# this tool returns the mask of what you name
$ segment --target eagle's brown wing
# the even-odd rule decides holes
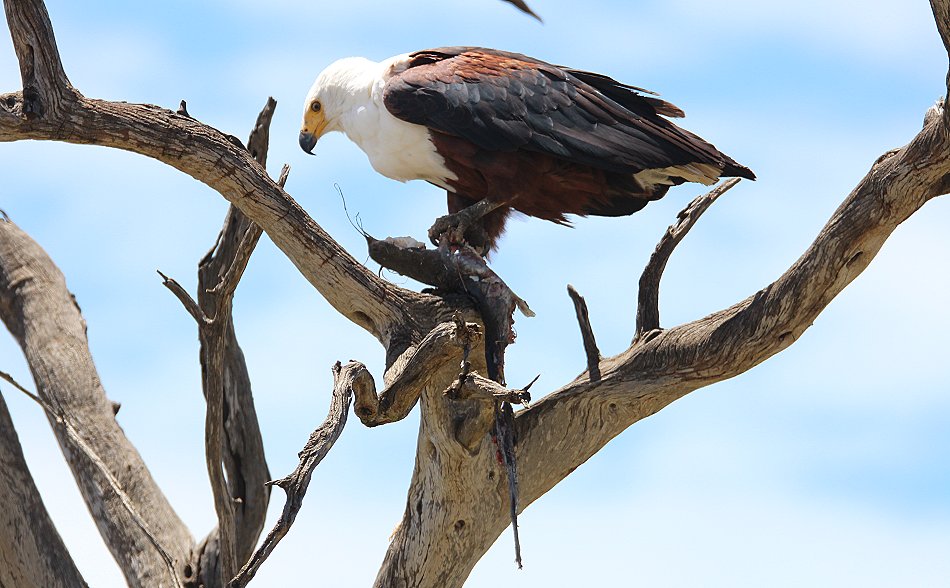
[[[692,164],[707,164],[721,170],[720,175],[755,178],[751,171],[717,150],[714,146],[661,116],[682,116],[680,109],[635,87],[622,84],[604,75],[558,67],[523,55],[481,48],[457,47],[413,52],[405,70],[393,74],[384,89],[384,105],[395,117],[469,141],[483,149],[497,151],[531,150],[610,172],[625,174]]]

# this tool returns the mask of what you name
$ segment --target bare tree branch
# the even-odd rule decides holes
[[[296,202],[273,181],[237,140],[184,115],[154,106],[87,99],[68,86],[62,102],[46,109],[41,98],[17,92],[0,96],[0,142],[33,139],[102,145],[131,151],[157,159],[205,183],[239,208],[263,229],[311,283],[343,315],[370,332],[387,347],[391,338],[421,336],[454,311],[437,297],[412,292],[387,282],[365,268],[337,244]],[[37,20],[43,33],[29,42],[41,45],[43,53],[55,53],[55,43],[48,17],[40,0],[4,0],[14,39],[30,36],[20,29],[23,22]],[[426,317],[425,324],[415,324],[420,317]]]
[[[56,529],[45,507],[25,461],[17,435],[4,398],[0,394],[0,504],[5,505],[0,511],[0,573],[0,586],[41,586],[51,588],[83,588],[87,586]],[[0,371],[0,377],[8,381],[13,380]]]
[[[530,397],[528,390],[537,380],[539,376],[522,389],[518,390],[512,390],[488,378],[482,376],[475,372],[460,374],[459,378],[448,387],[444,394],[453,399],[476,399],[498,401],[504,401],[514,404],[528,404]]]
[[[202,386],[207,405],[205,424],[205,456],[219,525],[198,547],[195,557],[197,564],[187,566],[185,576],[190,580],[194,577],[200,585],[223,585],[233,574],[239,565],[236,546],[235,513],[227,481],[223,470],[224,372],[226,334],[231,321],[230,295],[220,298],[222,304],[212,306],[212,318],[208,318],[196,303],[178,283],[160,273],[164,280],[163,284],[176,295],[198,324],[202,373]]]
[[[224,453],[224,385],[226,333],[231,322],[231,311],[230,296],[222,296],[215,306],[214,320],[199,325],[200,354],[202,370],[202,386],[207,406],[205,422],[205,455],[218,521],[218,535],[219,557],[215,578],[223,585],[234,575],[240,564],[237,553],[234,503],[223,467]],[[199,578],[204,573],[199,569]]]
[[[198,302],[203,316],[214,317],[206,322],[199,321],[204,393],[210,409],[213,402],[217,402],[223,418],[217,423],[207,419],[206,442],[210,445],[221,439],[220,461],[214,461],[218,456],[208,456],[209,472],[213,470],[212,481],[217,505],[229,504],[231,508],[218,511],[232,517],[230,521],[219,521],[218,526],[198,547],[195,559],[195,575],[199,584],[223,586],[252,554],[264,525],[269,497],[269,475],[249,377],[243,355],[237,340],[232,317],[232,298],[262,232],[261,228],[232,204],[214,246],[199,263]],[[277,103],[270,97],[257,119],[248,141],[248,149],[261,166],[266,165],[270,125]],[[282,188],[287,180],[286,165],[277,184]]]
[[[503,0],[515,6],[520,10],[525,13],[536,18],[539,22],[543,22],[542,21],[541,17],[537,14],[528,6],[524,0]]]
[[[23,350],[41,398],[81,432],[82,444],[50,415],[51,424],[85,500],[104,540],[125,575],[130,587],[178,586],[178,574],[171,573],[163,551],[179,566],[184,564],[194,541],[155,483],[139,455],[116,422],[112,406],[105,394],[91,358],[85,334],[85,324],[60,272],[41,248],[11,222],[0,222],[0,316]],[[123,502],[126,498],[162,549],[157,549]],[[96,456],[103,463],[98,466],[90,456]],[[113,491],[114,485],[125,492]]]
[[[44,2],[40,0],[19,0],[15,2],[5,2],[6,18],[12,34],[14,48],[19,62],[23,89],[21,113],[27,120],[53,115],[62,111],[65,101],[73,99],[76,93],[70,85],[62,65],[49,17]]]
[[[243,588],[253,578],[260,567],[283,537],[288,533],[300,509],[309,485],[312,473],[329,451],[342,433],[353,394],[352,390],[357,386],[356,381],[367,378],[369,374],[359,362],[351,362],[343,366],[338,362],[332,367],[334,382],[330,411],[323,424],[312,433],[300,454],[300,462],[293,472],[287,476],[269,483],[280,487],[286,492],[286,501],[280,517],[274,528],[270,531],[261,546],[228,585],[231,588]]]
[[[667,263],[674,250],[703,214],[720,196],[739,183],[740,178],[732,178],[707,193],[696,198],[683,210],[677,215],[677,222],[670,226],[659,242],[640,278],[635,339],[639,339],[646,333],[660,328],[659,315],[659,288],[661,279]]]
[[[516,435],[511,459],[498,453],[508,448],[488,435],[494,421],[493,400],[476,394],[455,398],[442,393],[458,376],[456,346],[423,344],[427,334],[470,301],[411,293],[376,278],[347,255],[244,153],[238,142],[187,117],[156,107],[87,100],[66,86],[63,102],[47,104],[42,93],[18,92],[0,97],[0,140],[45,139],[114,146],[154,157],[208,184],[259,224],[337,310],[375,335],[386,348],[388,388],[378,396],[371,380],[362,375],[351,385],[369,424],[402,418],[419,399],[420,425],[417,458],[402,522],[395,533],[376,581],[376,586],[460,587],[480,557],[511,522],[509,490],[515,484],[520,490],[516,512],[549,490],[624,429],[696,389],[742,373],[793,343],[837,294],[866,267],[895,227],[931,198],[950,191],[950,138],[948,109],[942,104],[928,113],[924,129],[907,147],[885,154],[839,208],[813,244],[783,276],[747,300],[691,323],[638,338],[623,354],[599,361],[600,381],[588,373],[514,416]],[[948,48],[948,0],[931,0],[941,34]],[[6,0],[8,13],[43,4]],[[518,462],[517,479],[509,486],[505,461]],[[354,374],[367,374],[362,366],[353,365]],[[644,333],[646,321],[638,321],[638,333]],[[46,43],[55,49],[51,32]]]
[[[587,360],[589,377],[592,382],[598,381],[601,376],[599,365],[601,357],[590,322],[587,305],[584,299],[571,284],[567,286],[568,293],[574,304],[577,317],[582,336],[583,343]]]
[[[163,285],[176,297],[186,310],[198,324],[203,324],[211,322],[210,318],[206,316],[195,300],[188,293],[177,281],[169,277],[159,270],[157,272],[163,280]]]

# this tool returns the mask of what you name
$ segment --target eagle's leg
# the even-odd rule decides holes
[[[497,235],[487,229],[482,220],[487,216],[501,208],[507,207],[507,200],[482,199],[473,203],[472,199],[452,193],[448,193],[449,214],[437,218],[428,233],[431,242],[437,246],[447,239],[449,244],[457,244],[466,243],[474,248],[484,255],[490,250]]]

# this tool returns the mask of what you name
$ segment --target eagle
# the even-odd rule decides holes
[[[421,179],[447,190],[448,214],[439,221],[455,222],[462,238],[484,254],[494,250],[512,211],[562,224],[569,224],[568,215],[627,216],[665,195],[671,186],[691,181],[710,186],[723,177],[755,178],[752,171],[718,150],[714,145],[668,120],[684,116],[683,111],[649,91],[617,81],[605,75],[555,65],[517,53],[477,47],[445,47],[400,55],[378,62],[354,56],[334,62],[318,75],[306,98],[299,145],[310,154],[321,135],[340,130],[366,153],[374,170],[398,181]],[[434,242],[448,225],[437,223],[429,233]],[[458,213],[476,211],[465,223]]]

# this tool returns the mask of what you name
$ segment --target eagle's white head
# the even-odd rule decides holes
[[[311,153],[319,138],[326,133],[336,131],[346,131],[345,122],[347,115],[367,104],[372,98],[373,87],[380,78],[380,64],[361,57],[351,57],[338,60],[330,65],[319,74],[311,88],[304,103],[303,121],[298,141],[305,152]]]
[[[346,58],[333,63],[320,73],[310,90],[304,104],[302,127],[299,136],[299,143],[305,152],[311,153],[320,137],[328,132],[341,131],[364,152],[375,170],[385,176],[400,181],[420,179],[448,188],[447,180],[456,178],[455,174],[449,170],[432,142],[427,126],[407,122],[391,114],[385,106],[383,97],[387,82],[404,70],[409,58],[407,53],[379,62],[357,57]]]

